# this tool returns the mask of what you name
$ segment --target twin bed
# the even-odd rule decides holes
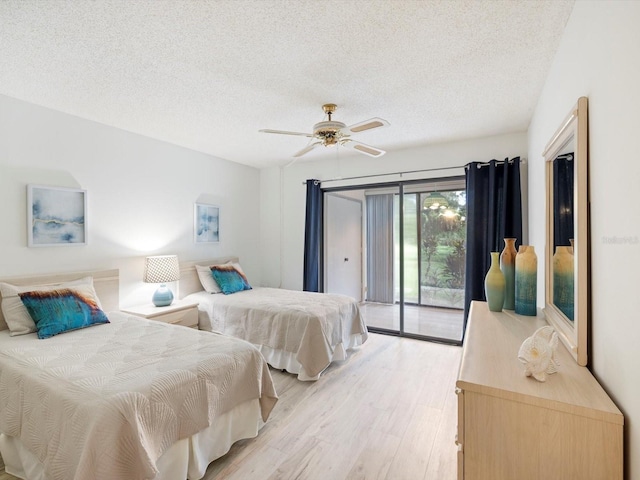
[[[186,300],[199,302],[199,329],[223,333],[246,340],[258,347],[269,364],[275,368],[284,370],[297,375],[300,381],[315,381],[332,362],[347,359],[347,351],[362,344],[367,340],[368,332],[356,300],[349,296],[255,287],[226,295],[222,293],[210,293],[206,291],[196,268],[204,266],[234,265],[241,271],[237,257],[228,257],[220,259],[181,264],[180,295]]]
[[[146,319],[120,312],[118,270],[0,279],[0,451],[8,473],[28,480],[140,480],[202,479],[209,463],[226,453],[235,441],[256,436],[278,400],[267,364],[297,374],[300,380],[316,380],[332,361],[346,359],[348,350],[365,342],[368,334],[356,301],[344,296],[261,288],[246,289],[229,295],[206,293],[194,265],[215,265],[239,260],[232,257],[210,262],[194,262],[181,265],[180,291],[185,299],[198,301],[200,331]],[[26,305],[47,296],[47,288],[60,297],[81,297],[83,308],[99,313],[100,321],[87,328],[63,330],[46,339],[37,338],[45,331],[41,319],[29,329],[17,322],[13,308],[19,305],[28,320]],[[44,316],[54,320],[47,328],[57,329],[56,319],[67,315],[66,306],[46,309]]]
[[[169,480],[202,478],[209,463],[227,452],[236,440],[255,436],[278,400],[266,362],[255,347],[239,339],[148,320],[118,312],[118,271],[108,271],[44,277],[11,278],[2,281],[15,285],[31,285],[30,289],[91,276],[96,294],[110,322],[63,333],[41,340],[35,332],[12,337],[0,312],[0,450],[8,473],[31,480],[50,479]]]

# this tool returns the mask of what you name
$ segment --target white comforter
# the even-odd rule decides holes
[[[293,354],[309,377],[317,377],[331,362],[337,348],[346,348],[364,343],[368,335],[366,326],[361,316],[357,302],[352,298],[345,295],[304,292],[273,288],[255,288],[229,295],[200,292],[189,295],[187,299],[199,301],[199,311],[206,313],[199,318],[201,329],[222,332],[248,341],[256,345]]]
[[[43,465],[50,478],[66,480],[117,479],[128,480],[153,478],[157,472],[155,463],[165,450],[178,440],[192,435],[210,425],[214,418],[244,401],[260,398],[263,421],[267,418],[277,399],[269,371],[259,351],[250,344],[233,338],[142,319],[116,312],[108,314],[112,323],[66,333],[44,340],[38,340],[35,334],[9,338],[7,330],[0,332],[0,431],[7,435],[18,437]]]

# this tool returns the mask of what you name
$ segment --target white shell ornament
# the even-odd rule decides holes
[[[558,343],[558,338],[557,334],[551,326],[545,326],[538,329],[532,336],[527,338],[522,344],[518,353],[518,358],[525,366],[525,376],[532,376],[537,380],[543,382],[546,380],[546,375],[556,373],[558,369],[558,364],[555,358],[555,353]]]

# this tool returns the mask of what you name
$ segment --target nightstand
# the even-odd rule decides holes
[[[123,309],[124,312],[136,315],[149,319],[177,325],[179,325],[198,329],[198,302],[193,302],[175,301],[169,306],[161,307],[157,307],[151,304],[140,305]]]

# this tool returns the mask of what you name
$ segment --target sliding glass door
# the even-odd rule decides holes
[[[416,244],[416,255],[405,255],[405,263],[410,263],[414,271],[417,284],[417,295],[407,295],[405,299],[405,333],[458,342],[462,339],[464,296],[466,221],[466,198],[464,185],[457,185],[452,181],[443,186],[431,184],[419,186],[417,191],[405,194],[405,216],[413,216],[415,228],[410,231],[405,230],[405,250],[409,244]],[[414,275],[409,280],[414,281]]]
[[[456,343],[461,343],[463,319],[465,240],[466,231],[464,179],[457,179],[377,185],[330,192],[334,194],[346,195],[361,202],[363,210],[362,221],[362,297],[361,309],[369,330]],[[331,233],[325,232],[325,257],[332,255],[328,246],[338,242],[327,237],[334,235],[343,236],[348,227],[336,225],[335,218],[341,216],[329,207],[325,212],[325,226],[332,224]],[[325,287],[338,284],[335,277],[340,272],[325,261]]]

